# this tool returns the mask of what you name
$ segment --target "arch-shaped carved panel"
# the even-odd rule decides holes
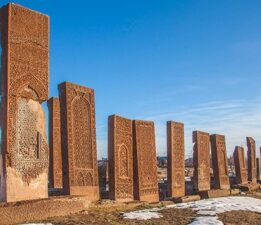
[[[24,97],[29,98],[40,101],[45,100],[46,100],[46,93],[48,93],[48,88],[38,79],[34,76],[30,74],[27,74],[22,76],[17,79],[12,83],[10,85],[9,91],[11,95]],[[27,89],[34,90],[32,91],[36,93],[33,95],[28,96],[28,91],[25,90]]]
[[[121,145],[119,148],[119,174],[121,178],[128,178],[129,176],[129,162],[128,149],[126,145]]]
[[[73,137],[74,151],[74,155],[75,167],[78,168],[89,169],[93,169],[93,154],[92,149],[91,116],[91,110],[89,102],[84,98],[82,97],[76,96],[78,97],[75,97],[72,103],[73,126]]]

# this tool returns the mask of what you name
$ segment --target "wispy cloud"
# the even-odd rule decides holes
[[[192,156],[192,150],[193,146],[192,139],[192,130],[199,130],[207,132],[211,134],[218,133],[226,136],[227,150],[229,155],[232,155],[235,145],[242,145],[246,147],[246,136],[251,136],[256,140],[257,148],[257,152],[259,152],[259,146],[261,146],[261,96],[254,99],[243,99],[237,100],[215,101],[192,105],[188,108],[179,108],[172,112],[163,112],[165,113],[144,116],[140,116],[141,119],[155,121],[156,129],[156,135],[157,151],[158,155],[166,155],[167,150],[166,147],[166,121],[171,120],[182,122],[185,124],[185,136],[186,156],[188,157]],[[107,155],[107,126],[98,126],[97,130],[98,136],[98,154],[99,158]]]
[[[185,125],[186,153],[187,157],[192,155],[192,130],[200,130],[208,132],[211,134],[217,133],[226,135],[227,149],[228,153],[232,154],[235,145],[245,145],[245,136],[252,136],[257,141],[257,148],[261,143],[261,101],[259,96],[258,98],[251,100],[241,99],[243,100],[235,100],[215,102],[209,102],[193,106],[188,109],[184,108],[172,113],[170,112],[165,113],[148,117],[146,119],[155,121],[157,130],[157,140],[158,154],[166,154],[166,121],[171,120],[182,121]]]

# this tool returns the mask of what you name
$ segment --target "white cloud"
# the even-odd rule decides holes
[[[211,134],[218,133],[226,136],[227,150],[229,155],[232,153],[236,145],[241,145],[245,146],[245,136],[251,136],[256,140],[257,146],[257,152],[259,152],[259,147],[261,143],[261,100],[260,97],[252,100],[235,100],[215,102],[209,102],[202,104],[192,106],[188,109],[184,108],[171,113],[171,112],[150,116],[145,119],[156,121],[157,137],[157,141],[158,155],[166,153],[166,121],[171,120],[183,122],[185,127],[186,156],[192,156],[192,130],[200,130],[208,132]]]
[[[257,152],[257,157],[259,154],[259,146],[261,146],[261,96],[254,99],[243,99],[237,100],[217,101],[207,102],[177,109],[172,112],[166,112],[161,114],[142,116],[138,118],[155,121],[156,129],[156,133],[157,155],[166,155],[167,151],[166,146],[166,121],[171,120],[182,122],[185,124],[185,136],[186,156],[191,158],[193,145],[192,140],[192,130],[199,130],[207,132],[211,134],[217,133],[218,134],[222,134],[226,136],[227,149],[228,155],[232,154],[236,145],[241,145],[245,146],[245,154],[246,152],[246,136],[251,136],[256,140]],[[107,126],[102,126],[97,129],[99,134],[98,137],[98,157],[100,158],[107,155]]]

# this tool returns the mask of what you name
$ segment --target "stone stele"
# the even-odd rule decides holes
[[[95,201],[99,199],[98,170],[97,159],[96,138],[95,109],[94,90],[89,88],[67,82],[65,82],[59,85],[59,92],[61,111],[61,132],[62,138],[63,182],[63,186],[65,194],[74,195],[79,195],[88,196],[91,201]]]
[[[209,134],[204,132],[198,131],[193,131],[193,142],[195,143],[193,147],[193,155],[194,175],[194,186],[196,191],[205,191],[210,190],[210,139]]]
[[[11,202],[25,200],[44,198],[48,198],[48,146],[45,128],[45,115],[41,103],[48,99],[49,67],[49,17],[40,13],[25,8],[15,4],[8,4],[0,9],[0,28],[1,44],[0,48],[2,59],[0,67],[1,71],[1,156],[2,165],[1,172],[0,196],[2,201]]]
[[[228,173],[228,166],[226,148],[225,136],[223,135],[222,135],[215,134],[210,136],[211,144],[212,162],[214,177],[214,187],[217,189],[230,189],[230,185]]]
[[[255,141],[252,137],[248,137],[246,138],[247,142],[247,145],[248,149],[247,153],[248,171],[248,181],[253,182],[251,183],[255,183],[257,182],[256,175],[256,146]]]
[[[247,184],[248,182],[247,175],[247,171],[245,159],[244,152],[244,148],[239,146],[236,146],[233,154],[235,167],[236,175],[236,182],[239,184]]]
[[[167,124],[167,147],[168,165],[167,169],[168,181],[168,193],[170,197],[181,197],[185,195],[185,158],[184,153],[185,155],[184,134],[184,125],[185,124],[172,121],[168,121]]]
[[[61,139],[60,108],[60,103],[59,98],[57,98],[53,97],[48,100],[49,120],[49,138],[50,158],[49,163],[50,161],[49,172],[49,187],[52,188],[61,188],[63,187],[62,180],[62,158]]]
[[[149,121],[133,120],[133,133],[134,141],[133,148],[134,154],[133,158],[134,162],[134,196],[135,200],[150,202],[155,202],[159,201],[158,187],[157,174],[156,147],[155,140],[155,132],[154,123]]]
[[[257,170],[257,181],[259,181],[260,183],[261,179],[261,158],[257,158],[256,160]]]
[[[134,199],[133,194],[133,149],[132,120],[116,115],[111,115],[108,120],[108,144],[109,178],[109,195],[110,199],[121,201],[131,201]]]

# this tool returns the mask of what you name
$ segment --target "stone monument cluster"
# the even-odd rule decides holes
[[[0,9],[1,62],[0,66],[1,80],[1,122],[0,193],[1,201],[8,202],[44,198],[48,198],[48,187],[64,190],[62,194],[87,196],[92,202],[100,198],[99,190],[96,140],[95,101],[93,89],[67,82],[61,83],[58,87],[60,97],[49,97],[49,17],[15,4],[8,4]],[[109,198],[121,201],[129,201],[136,200],[154,202],[159,200],[156,156],[155,129],[153,121],[132,120],[117,115],[113,115],[108,118],[108,150],[109,172]],[[207,191],[211,190],[210,173],[210,148],[212,157],[212,166],[214,173],[214,189],[230,190],[225,138],[223,135],[212,135],[199,131],[193,131],[193,138],[194,145],[193,154],[195,192]],[[170,121],[167,124],[168,185],[168,192],[170,197],[181,197],[185,195],[185,169],[184,124]],[[261,161],[256,156],[255,141],[248,136],[247,141],[248,150],[247,155],[247,165],[245,161],[244,148],[236,146],[234,156],[237,180],[238,184],[256,183],[260,177]],[[44,111],[41,104],[48,100],[49,114],[49,145],[47,140]]]

